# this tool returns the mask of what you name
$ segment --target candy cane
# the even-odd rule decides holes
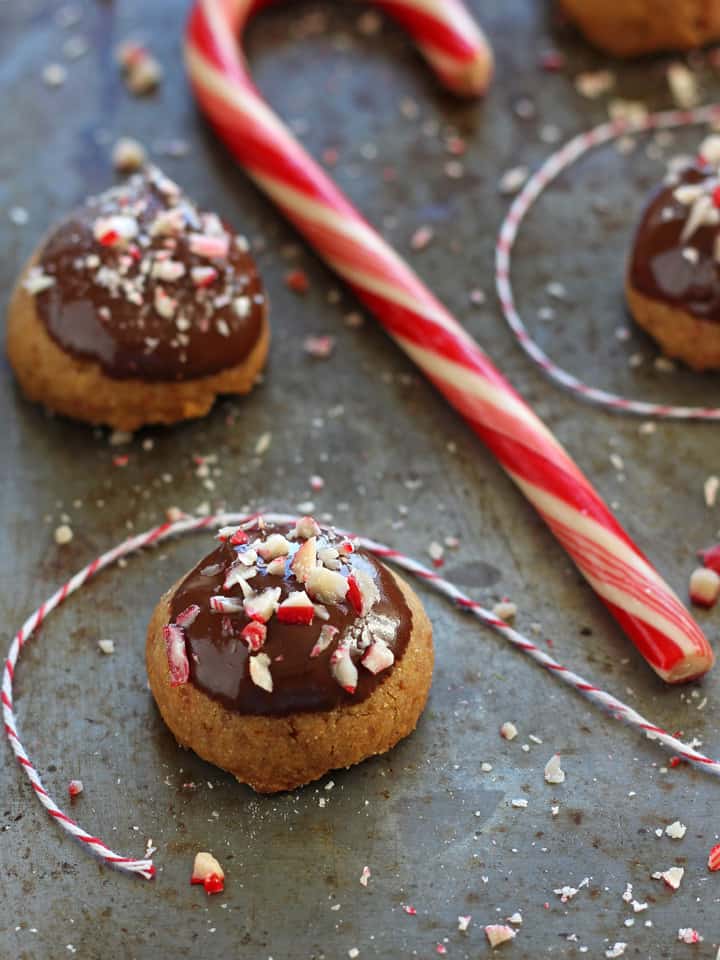
[[[258,4],[250,0],[198,0],[191,13],[186,41],[186,62],[197,99],[210,121],[255,182],[265,191],[327,261],[350,285],[396,341],[479,434],[553,531],[591,585],[651,666],[665,681],[678,682],[704,674],[713,664],[713,654],[703,634],[674,593],[656,573],[555,438],[490,362],[482,350],[381,237],[368,225],[265,104],[254,87],[235,41]],[[428,42],[446,40],[445,53],[462,49],[466,55],[474,37],[476,59],[488,56],[480,34],[470,34],[468,16],[458,4],[437,0],[408,0],[380,4],[408,22],[426,55]],[[455,90],[462,72],[450,70]],[[447,83],[447,60],[439,78]]]
[[[86,832],[59,807],[47,790],[21,742],[13,704],[13,682],[21,651],[49,614],[102,570],[122,558],[163,541],[171,536],[204,530],[211,526],[244,524],[259,518],[260,514],[231,514],[189,519],[163,524],[126,540],[89,563],[41,605],[25,622],[13,639],[4,665],[1,695],[5,730],[13,752],[28,777],[38,799],[62,828],[105,862],[118,869],[150,879],[156,874],[151,859],[136,859],[115,854],[98,838]],[[425,582],[433,589],[451,600],[454,604],[497,632],[512,645],[573,689],[651,739],[661,743],[679,757],[713,774],[720,775],[720,761],[713,760],[670,734],[609,693],[605,692],[557,661],[549,654],[437,573],[415,560],[384,544],[340,530],[342,535],[354,538],[359,546],[390,562]],[[295,523],[298,517],[282,514],[262,514],[268,523]]]
[[[544,189],[566,169],[591,149],[604,145],[622,135],[714,122],[720,115],[720,105],[714,104],[690,110],[657,112],[637,121],[617,120],[603,124],[575,137],[547,158],[535,174],[529,178],[511,206],[500,228],[496,245],[495,277],[497,290],[503,314],[523,350],[552,380],[588,402],[620,412],[655,418],[711,421],[720,420],[720,407],[693,407],[654,403],[630,399],[589,385],[551,360],[530,334],[517,310],[510,281],[511,255],[522,222]]]

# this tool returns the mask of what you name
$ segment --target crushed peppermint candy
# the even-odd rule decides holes
[[[303,348],[306,354],[316,359],[326,359],[330,357],[335,347],[335,338],[329,335],[318,335],[316,336],[307,336],[303,342]]]
[[[68,794],[71,800],[73,800],[84,792],[84,786],[82,781],[78,779],[69,780],[68,789]]]
[[[208,852],[198,852],[195,857],[190,884],[202,884],[208,895],[221,893],[224,889],[224,871],[217,859]]]
[[[605,957],[609,960],[615,960],[618,958],[623,956],[627,947],[627,942],[616,942],[613,946],[605,951]]]
[[[515,938],[518,932],[507,925],[495,924],[484,926],[484,931],[491,948],[494,949],[502,944]]]
[[[687,927],[678,929],[677,937],[678,941],[688,944],[702,943],[704,939],[694,928]]]
[[[684,868],[674,866],[662,872],[658,871],[651,875],[653,879],[661,879],[671,890],[675,891],[679,889],[684,875]]]
[[[544,779],[548,784],[559,785],[565,782],[566,776],[561,767],[559,754],[554,754],[547,763],[544,769]]]
[[[362,870],[359,882],[366,888],[371,877],[371,871],[369,867],[365,865]]]
[[[99,649],[102,653],[106,655],[110,655],[114,653],[115,649],[114,641],[111,639],[100,639],[97,645]]]
[[[138,140],[128,137],[121,137],[115,144],[112,151],[112,160],[113,166],[117,171],[125,173],[138,171],[143,167],[147,159],[147,155],[144,147]]]
[[[664,832],[669,838],[678,840],[683,838],[685,835],[687,830],[687,826],[679,821],[677,820],[672,823],[667,825]]]
[[[502,738],[510,741],[516,738],[518,734],[517,727],[511,721],[505,721],[500,728],[500,734]]]
[[[194,576],[218,578],[215,589],[179,613],[174,609],[174,620],[163,628],[171,685],[179,686],[189,680],[188,633],[203,608],[219,626],[219,636],[239,638],[247,650],[247,674],[252,684],[269,694],[274,694],[274,663],[285,658],[273,642],[273,622],[281,623],[287,629],[279,635],[291,637],[295,627],[310,629],[309,661],[316,660],[349,695],[356,694],[361,677],[378,676],[389,670],[396,660],[393,647],[400,621],[389,612],[376,610],[381,596],[373,561],[357,553],[351,540],[323,528],[310,516],[302,516],[293,526],[276,528],[259,518],[242,525],[221,527],[216,536],[222,545],[212,559],[223,558],[220,563],[206,561]],[[334,607],[339,607],[340,621],[330,622]],[[306,633],[297,632],[306,643]]]

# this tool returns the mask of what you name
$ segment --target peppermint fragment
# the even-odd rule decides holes
[[[209,895],[222,892],[224,888],[224,872],[217,859],[207,852],[200,852],[196,854],[191,877],[191,884],[202,884]]]
[[[252,682],[257,686],[270,693],[273,691],[273,682],[270,670],[270,657],[263,652],[249,658],[249,671]]]
[[[185,684],[189,678],[189,664],[187,656],[184,630],[176,624],[168,624],[163,629],[163,634],[170,675],[170,683],[173,687]]]

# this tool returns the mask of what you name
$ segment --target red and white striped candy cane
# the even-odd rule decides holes
[[[88,833],[60,808],[44,786],[20,739],[13,704],[13,682],[21,651],[49,614],[102,570],[122,558],[175,535],[256,520],[261,514],[233,514],[189,519],[164,524],[128,539],[91,562],[59,589],[30,616],[13,639],[4,665],[1,695],[5,730],[12,749],[40,801],[59,825],[104,861],[116,868],[150,879],[155,875],[155,869],[150,859],[136,859],[115,854],[98,838]],[[435,590],[497,632],[512,645],[566,684],[644,735],[660,743],[679,757],[715,775],[720,775],[720,761],[713,760],[645,718],[631,707],[578,675],[438,574],[417,561],[384,544],[340,530],[343,535],[354,538],[359,545],[422,580]],[[268,523],[294,523],[298,517],[280,514],[262,514]]]
[[[720,407],[696,407],[655,403],[628,398],[589,385],[551,360],[530,334],[516,308],[510,279],[511,255],[522,221],[546,187],[566,169],[591,149],[604,145],[623,135],[715,122],[720,118],[720,105],[712,104],[690,110],[673,110],[650,114],[638,121],[617,120],[603,124],[575,137],[551,155],[528,180],[513,202],[500,228],[496,245],[495,277],[497,290],[503,314],[523,350],[552,380],[582,399],[618,412],[662,419],[720,421]]]
[[[679,600],[645,559],[569,456],[472,339],[395,252],[372,229],[266,105],[252,83],[237,43],[250,15],[260,5],[254,0],[198,0],[191,13],[186,40],[186,63],[197,99],[220,136],[256,183],[265,191],[336,272],[344,278],[397,342],[478,433],[563,544],[591,585],[651,666],[665,681],[678,682],[704,674],[713,664],[713,654],[703,634]],[[487,48],[461,6],[437,0],[408,0],[380,4],[408,23],[424,52],[443,37],[446,56],[454,50],[463,52],[454,71],[444,58],[440,78],[457,90],[459,76],[478,75],[459,70],[472,47],[477,58],[487,57]],[[439,62],[433,54],[428,56],[434,67]]]

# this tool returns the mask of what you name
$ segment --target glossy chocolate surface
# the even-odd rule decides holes
[[[225,615],[210,611],[210,598],[218,594],[243,599],[240,587],[223,589],[223,581],[230,565],[247,546],[235,547],[223,542],[190,572],[178,588],[171,601],[171,621],[194,603],[200,607],[200,614],[185,631],[191,683],[229,709],[244,714],[280,716],[301,712],[322,711],[362,702],[391,674],[393,666],[375,675],[361,665],[362,645],[379,637],[393,650],[396,663],[402,657],[411,636],[412,615],[392,574],[371,555],[359,550],[342,562],[341,573],[347,576],[355,569],[370,574],[379,590],[379,598],[366,616],[360,617],[348,602],[325,604],[330,619],[314,618],[311,625],[284,623],[275,614],[267,624],[267,638],[261,651],[270,657],[274,691],[268,692],[255,685],[249,675],[249,651],[239,633],[249,621],[245,613]],[[338,644],[352,639],[352,658],[358,669],[358,684],[354,693],[347,692],[332,674],[331,657]],[[262,561],[258,562],[258,574],[250,582],[257,592],[269,587],[281,587],[281,601],[291,592],[304,589],[291,572],[289,559],[284,577],[268,575]],[[330,646],[316,657],[309,656],[325,623],[336,627],[338,632]],[[337,545],[342,540],[326,529],[318,539],[318,545]],[[267,532],[287,533],[289,528],[268,528]],[[293,544],[293,552],[301,545],[301,541]]]
[[[172,181],[153,168],[87,203],[67,218],[49,236],[41,252],[37,269],[55,282],[35,296],[37,311],[51,337],[63,350],[80,359],[98,362],[105,374],[116,379],[138,378],[147,381],[182,381],[207,376],[242,363],[259,338],[265,309],[263,287],[245,240],[230,233],[215,215],[199,212]],[[117,238],[117,225],[128,233]]]
[[[664,185],[653,194],[642,216],[634,241],[629,270],[629,280],[632,287],[645,296],[683,310],[704,321],[720,322],[720,264],[716,259],[716,243],[720,232],[717,225],[705,224],[698,227],[684,240],[683,235],[691,209],[690,205],[679,201],[674,194],[677,187],[685,185],[701,185],[710,192],[717,177],[717,172],[709,167],[690,166],[679,174],[673,183]]]

